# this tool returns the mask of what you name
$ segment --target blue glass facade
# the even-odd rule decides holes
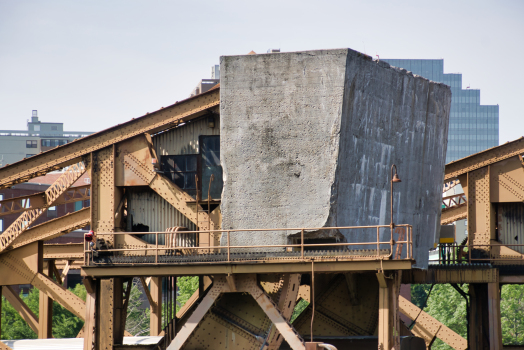
[[[462,74],[444,74],[444,63],[442,59],[437,60],[407,59],[383,59],[394,67],[400,67],[433,81],[445,83],[451,87],[452,93],[452,103],[450,113],[450,123],[449,127],[446,163],[453,161],[495,146],[499,145],[499,105],[480,105],[480,90],[472,89],[462,89]]]

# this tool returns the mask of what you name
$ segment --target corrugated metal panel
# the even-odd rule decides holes
[[[158,158],[162,155],[174,155],[197,154],[199,151],[199,135],[220,135],[220,117],[215,117],[215,127],[211,129],[208,125],[208,121],[206,117],[189,122],[177,128],[155,135],[152,139]]]
[[[498,221],[499,239],[502,244],[524,244],[524,203],[498,203]],[[524,246],[509,246],[509,248],[524,254]]]
[[[131,228],[131,224],[135,225],[142,224],[149,227],[149,232],[162,232],[169,228],[177,226],[186,227],[190,232],[196,229],[194,224],[181,213],[155,192],[148,188],[132,188],[128,194],[128,227]],[[143,239],[150,243],[155,243],[155,239],[154,235],[144,235]],[[164,235],[159,238],[159,244],[164,244]],[[178,242],[185,244],[181,246],[187,246],[188,242]]]

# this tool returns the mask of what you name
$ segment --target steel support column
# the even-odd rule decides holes
[[[39,290],[39,315],[38,338],[43,339],[52,338],[52,313],[53,299],[50,298],[44,290]],[[47,274],[52,279],[52,274],[54,261],[48,261]]]
[[[100,289],[99,286],[99,281],[95,281],[90,279],[84,280],[85,287],[87,292],[86,299],[86,310],[85,323],[83,328],[84,332],[83,334],[84,340],[84,350],[91,350],[96,347],[96,334],[97,326],[96,328],[97,311],[96,313],[97,294]]]
[[[501,326],[500,295],[500,287],[499,283],[487,283],[488,295],[488,300],[489,330],[490,350],[502,350],[502,333]]]
[[[113,349],[114,345],[122,344],[124,333],[125,332],[121,325],[122,325],[123,299],[123,292],[122,290],[123,282],[122,278],[100,279],[100,290],[97,305],[97,317],[96,321],[98,326],[96,328],[97,332],[96,336],[98,349]]]
[[[488,304],[488,295],[487,284],[469,284],[470,305],[471,309],[470,314],[470,321],[469,323],[470,331],[469,350],[489,350],[489,311],[487,306]]]
[[[156,305],[151,305],[150,310],[150,336],[158,336],[162,331],[162,313],[161,315],[162,307],[162,277],[152,277],[150,283],[150,294],[153,301]],[[143,287],[147,289],[147,286]]]
[[[379,310],[378,333],[378,350],[390,350],[393,345],[393,307],[394,285],[393,280],[379,277]]]

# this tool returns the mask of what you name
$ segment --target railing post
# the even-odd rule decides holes
[[[380,229],[377,225],[377,258],[380,258],[380,246],[379,229]]]
[[[228,258],[228,262],[230,262],[230,231],[227,231],[227,248]]]
[[[155,233],[156,241],[155,257],[155,263],[158,263],[158,232]]]
[[[304,259],[304,229],[301,229],[301,258]]]

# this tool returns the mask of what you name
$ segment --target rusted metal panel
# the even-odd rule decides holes
[[[129,189],[128,196],[128,208],[127,227],[130,232],[133,225],[138,229],[139,224],[147,226],[149,232],[159,232],[164,231],[168,228],[177,226],[186,228],[192,231],[196,230],[195,225],[190,220],[163,198],[151,189],[147,188],[135,188]],[[143,239],[149,243],[155,243],[155,235],[144,235]],[[182,240],[188,238],[183,235],[179,235],[176,240],[180,240],[180,245],[183,243]],[[159,235],[159,244],[164,244],[164,235]],[[194,235],[194,244],[196,244],[196,235]]]
[[[507,244],[509,248],[518,252],[524,254],[524,246],[512,246],[512,244],[524,244],[524,203],[498,203],[498,235],[499,241],[503,244]]]
[[[163,155],[176,155],[199,154],[199,135],[220,135],[220,118],[216,114],[214,120],[215,121],[214,128],[210,128],[208,125],[208,119],[205,117],[193,120],[184,125],[156,135],[152,138],[154,147],[157,155],[159,157]]]

